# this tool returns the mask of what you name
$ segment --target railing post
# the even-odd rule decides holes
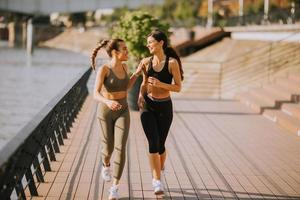
[[[38,181],[40,182],[44,182],[44,179],[41,168],[39,164],[38,157],[36,157],[33,162],[33,164],[35,171],[36,176]]]
[[[44,145],[41,151],[41,156],[42,154],[43,163],[42,161],[45,171],[51,171],[51,168],[49,160],[45,149],[46,148]]]
[[[26,196],[22,185],[21,180],[19,180],[15,187],[16,192],[18,197],[18,199],[22,199],[26,200]]]
[[[33,176],[31,172],[31,169],[29,168],[26,173],[25,175],[26,177],[27,182],[28,180],[28,184],[29,190],[31,195],[36,196],[38,196],[37,188],[36,187]]]

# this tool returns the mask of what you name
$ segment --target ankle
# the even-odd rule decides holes
[[[103,162],[102,163],[103,167],[110,167],[110,163],[106,164]]]

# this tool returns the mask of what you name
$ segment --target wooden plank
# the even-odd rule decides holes
[[[227,102],[190,100],[175,100],[174,105],[176,111],[171,129],[166,143],[167,155],[165,174],[162,178],[165,188],[165,196],[157,196],[153,193],[151,172],[148,159],[148,144],[142,128],[138,112],[131,111],[131,127],[129,135],[129,154],[120,183],[120,197],[124,199],[185,199],[233,199],[237,198],[252,199],[283,199],[291,197],[300,198],[300,160],[296,159],[300,152],[299,139],[287,134],[259,115],[255,115],[246,108],[238,105],[234,102]],[[101,151],[99,135],[100,129],[97,121],[93,121],[91,133],[86,130],[91,119],[91,113],[94,105],[90,101],[80,114],[72,133],[57,162],[51,162],[52,172],[47,172],[45,178],[46,182],[39,185],[38,190],[41,196],[35,199],[53,199],[57,198],[64,199],[70,198],[77,199],[107,199],[109,189],[112,183],[104,183],[100,174],[100,165]]]

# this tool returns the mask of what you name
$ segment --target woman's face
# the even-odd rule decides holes
[[[162,50],[163,42],[163,41],[158,42],[156,39],[151,36],[150,35],[147,39],[147,47],[149,50],[151,54],[153,54],[157,52]]]
[[[128,50],[126,45],[125,42],[120,42],[119,44],[119,48],[116,55],[119,60],[123,61],[127,61],[128,59]]]

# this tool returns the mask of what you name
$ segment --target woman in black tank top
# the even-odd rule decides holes
[[[147,46],[150,52],[153,56],[149,58],[146,58],[141,61],[140,66],[143,66],[143,82],[141,86],[138,102],[140,108],[142,125],[149,144],[149,159],[153,178],[152,183],[155,195],[164,193],[164,188],[161,182],[161,173],[164,169],[164,165],[166,158],[165,142],[173,119],[173,113],[172,102],[169,93],[172,92],[179,92],[181,89],[181,82],[183,79],[183,73],[180,58],[172,48],[168,46],[168,37],[162,32],[157,30],[150,33],[147,38]]]

